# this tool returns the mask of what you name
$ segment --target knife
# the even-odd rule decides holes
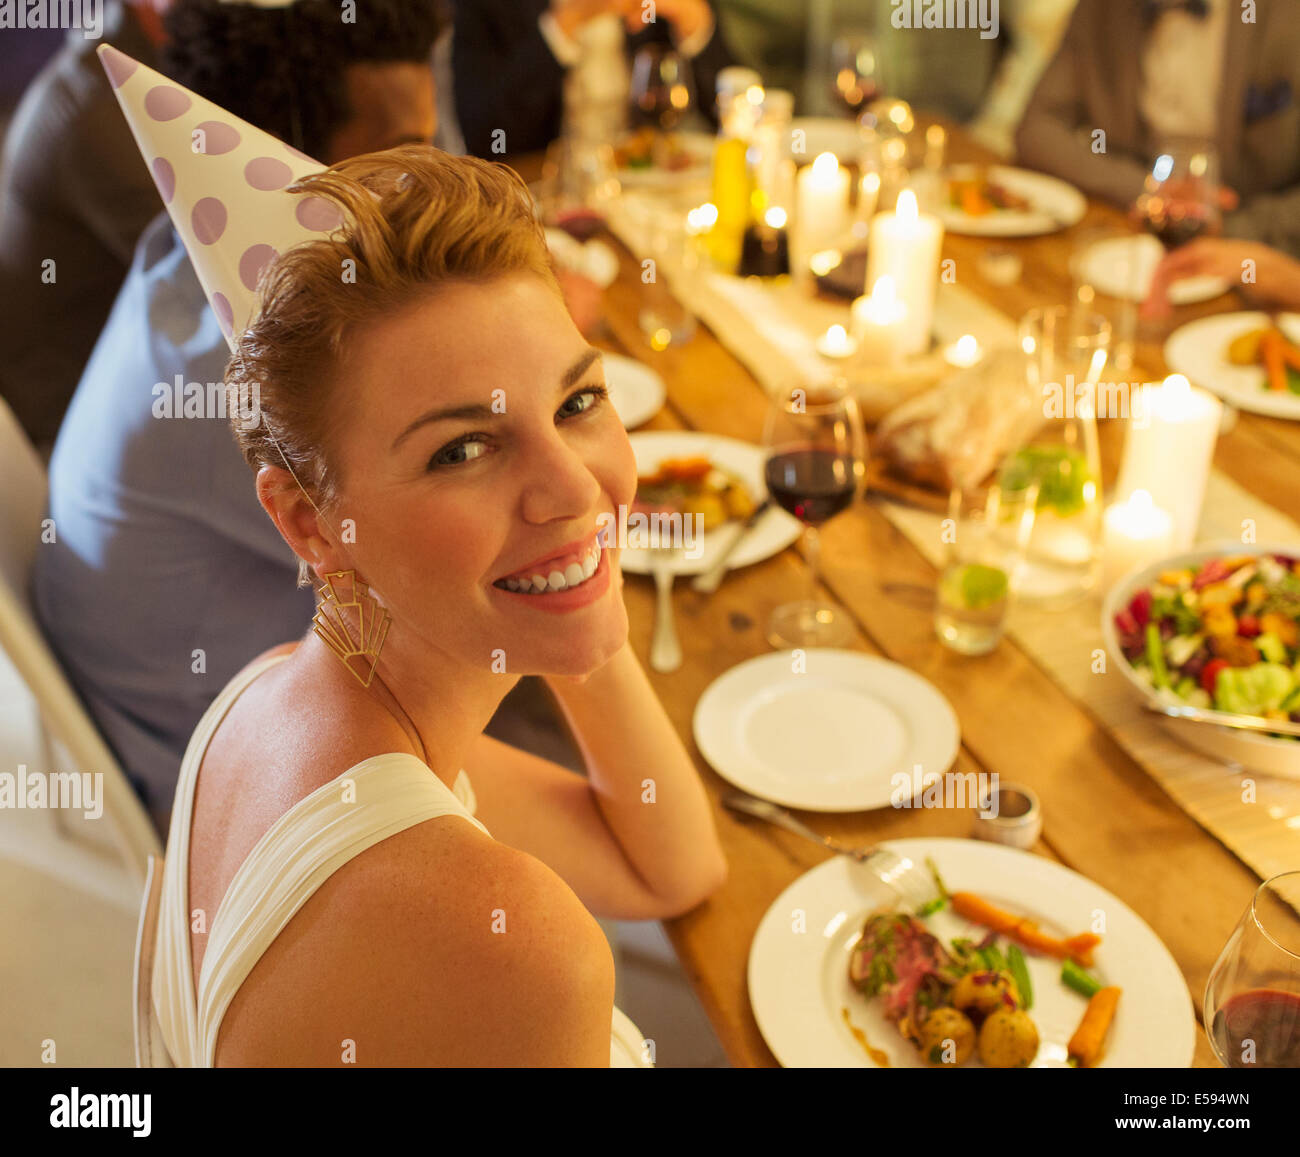
[[[740,544],[749,532],[773,505],[773,500],[769,497],[754,509],[712,566],[693,580],[692,588],[701,593],[712,593],[717,589],[728,568],[728,562]]]

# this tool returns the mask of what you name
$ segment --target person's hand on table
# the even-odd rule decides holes
[[[1171,312],[1168,296],[1169,287],[1176,281],[1202,275],[1217,276],[1235,287],[1246,287],[1256,295],[1285,308],[1300,309],[1300,263],[1280,251],[1260,243],[1222,238],[1209,238],[1196,241],[1167,253],[1154,273],[1148,295],[1141,308],[1142,316],[1148,318],[1166,318]],[[1253,281],[1243,281],[1247,260],[1253,263]]]

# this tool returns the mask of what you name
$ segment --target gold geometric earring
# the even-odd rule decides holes
[[[369,688],[391,621],[389,614],[369,592],[367,584],[356,579],[355,572],[350,570],[326,574],[324,586],[318,590],[322,602],[313,618],[313,631],[341,660],[363,687]],[[350,611],[355,614],[357,626],[353,627],[343,611]]]

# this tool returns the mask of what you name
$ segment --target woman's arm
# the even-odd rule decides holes
[[[695,768],[629,644],[581,685],[566,679],[548,680],[577,740],[588,771],[587,778],[485,736],[480,739],[468,772],[479,802],[478,816],[496,838],[537,857],[562,877],[595,915],[621,919],[657,919],[678,915],[696,906],[724,882],[727,869],[706,793]]]

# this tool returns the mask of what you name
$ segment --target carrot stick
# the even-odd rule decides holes
[[[1056,938],[1040,931],[1035,924],[1027,918],[1010,915],[972,893],[956,892],[951,895],[952,908],[956,913],[966,919],[992,929],[1017,941],[1026,948],[1062,959],[1070,957],[1087,968],[1093,964],[1092,951],[1101,941],[1099,936],[1087,932],[1065,939]]]
[[[1092,1067],[1100,1058],[1103,1046],[1121,994],[1121,989],[1113,986],[1100,989],[1091,997],[1080,1024],[1068,1043],[1068,1055],[1078,1060],[1081,1067]]]
[[[1288,340],[1281,343],[1281,355],[1284,363],[1292,369],[1300,371],[1300,348]]]
[[[1260,350],[1263,363],[1266,370],[1268,388],[1273,391],[1284,391],[1288,388],[1282,349],[1285,340],[1277,330],[1269,330],[1261,337]]]

